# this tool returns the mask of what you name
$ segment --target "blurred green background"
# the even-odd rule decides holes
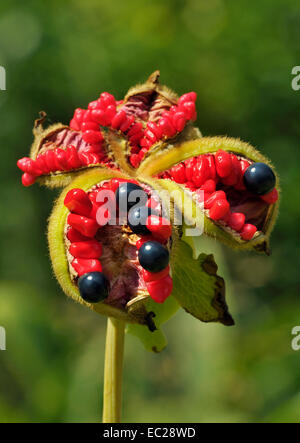
[[[0,421],[99,421],[102,396],[105,319],[74,304],[64,297],[51,272],[45,235],[47,219],[57,192],[34,186],[28,190],[22,187],[15,160],[27,154],[32,140],[31,127],[40,110],[46,110],[50,120],[68,122],[75,107],[84,107],[102,91],[110,91],[120,99],[130,86],[145,79],[155,69],[161,69],[161,81],[180,93],[197,90],[198,124],[205,135],[225,134],[249,141],[272,159],[281,177],[282,199],[280,216],[272,237],[272,254],[271,258],[230,251],[211,241],[204,241],[204,251],[213,252],[227,283],[227,299],[236,322],[235,328],[201,323],[182,311],[165,326],[169,341],[169,347],[159,355],[147,353],[133,336],[126,338],[124,386],[124,422],[208,422],[300,421],[300,352],[291,350],[292,328],[300,323],[299,227],[300,223],[299,177],[300,93],[291,89],[292,67],[300,64],[300,4],[292,0],[255,0],[251,1],[207,0],[127,0],[73,0],[44,2],[30,0],[26,2],[4,1],[0,3],[0,64],[7,70],[7,91],[0,91],[0,135],[1,157],[0,217],[1,241],[0,325],[7,330],[7,351],[0,351]]]

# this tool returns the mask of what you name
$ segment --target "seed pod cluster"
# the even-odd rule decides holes
[[[234,324],[225,304],[224,282],[216,273],[216,266],[211,256],[199,255],[196,238],[188,241],[185,235],[185,223],[176,230],[162,211],[162,190],[170,192],[171,211],[180,209],[188,226],[204,218],[204,233],[221,241],[231,247],[269,253],[269,237],[275,221],[278,207],[279,182],[274,169],[269,161],[250,145],[239,140],[225,137],[202,137],[198,128],[193,125],[197,117],[196,106],[197,95],[194,91],[178,96],[159,82],[159,72],[155,71],[145,83],[131,88],[123,99],[119,100],[107,92],[103,92],[85,108],[76,108],[69,125],[57,124],[45,128],[45,113],[34,124],[35,139],[28,157],[21,158],[17,164],[22,173],[22,184],[30,187],[35,181],[53,187],[65,187],[53,211],[49,226],[49,248],[54,271],[65,293],[100,313],[134,323],[147,324],[150,330],[155,330],[154,315],[161,318],[158,307],[162,302],[169,306],[173,297],[191,314],[204,321],[220,321],[226,325]],[[111,193],[116,209],[106,204],[110,197],[99,198],[101,191]],[[194,249],[194,259],[189,254],[180,238],[185,239]],[[143,194],[138,201],[130,199],[130,194],[139,191]],[[182,197],[192,202],[190,206],[182,206]]]

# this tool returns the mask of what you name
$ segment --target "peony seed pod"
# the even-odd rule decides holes
[[[122,320],[129,324],[128,330],[139,337],[148,350],[159,351],[167,344],[159,326],[181,307],[204,322],[217,321],[229,326],[234,323],[225,301],[225,287],[223,279],[217,275],[217,266],[212,256],[201,253],[200,236],[187,238],[185,226],[193,224],[197,227],[204,219],[204,234],[214,237],[232,248],[249,249],[269,254],[269,237],[275,222],[278,206],[279,180],[271,163],[250,145],[239,140],[225,137],[203,137],[194,123],[196,116],[196,92],[188,92],[180,97],[159,83],[159,71],[155,71],[145,83],[131,88],[123,100],[116,100],[111,94],[103,93],[83,109],[76,109],[69,125],[59,124],[44,128],[46,114],[42,112],[34,127],[34,141],[29,156],[18,161],[24,186],[30,186],[36,181],[51,187],[66,187],[57,201],[50,218],[48,234],[50,254],[54,272],[64,292],[75,300],[101,314]],[[135,227],[132,219],[128,224],[128,212],[113,202],[120,186],[126,182],[130,184],[127,189],[143,190],[148,200],[133,218],[145,213],[145,227]],[[151,265],[151,256],[139,263],[139,251],[145,249],[146,242],[154,243],[160,266]],[[184,219],[181,225],[175,227],[172,216],[179,210]],[[167,249],[169,260],[163,259],[163,248]],[[165,208],[170,219],[165,223]],[[190,205],[181,205],[185,199]]]

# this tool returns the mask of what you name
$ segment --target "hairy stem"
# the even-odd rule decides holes
[[[105,348],[104,379],[103,402],[103,423],[119,423],[121,420],[122,386],[123,357],[124,351],[124,332],[125,322],[112,318],[108,318],[107,323],[106,343]]]

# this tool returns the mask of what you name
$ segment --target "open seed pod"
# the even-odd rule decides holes
[[[191,253],[189,247],[178,241],[178,232],[164,216],[171,209],[164,205],[162,199],[165,194],[155,181],[148,179],[136,181],[122,173],[102,168],[94,168],[77,178],[63,191],[56,204],[50,218],[48,235],[50,254],[55,274],[64,292],[75,300],[101,314],[121,319],[127,322],[147,326],[148,332],[143,330],[137,331],[144,339],[145,345],[153,350],[159,351],[165,341],[161,332],[156,329],[182,306],[202,321],[220,321],[225,324],[233,324],[225,302],[223,279],[216,275],[216,266],[210,267],[213,259],[204,255],[191,265]],[[120,190],[128,187],[139,188],[145,195],[145,201],[136,203],[127,213],[122,212]],[[151,245],[156,247],[148,255],[142,250]],[[135,223],[136,212],[140,213],[142,218]],[[183,297],[187,286],[190,286],[189,293]],[[99,277],[104,280],[97,286]],[[115,202],[117,212],[113,214]],[[131,328],[132,333],[138,333],[135,329]],[[95,284],[95,291],[89,289]]]
[[[230,326],[233,322],[225,302],[224,280],[217,275],[217,267],[212,256],[201,252],[201,230],[231,247],[269,253],[269,238],[277,214],[279,182],[270,162],[250,145],[239,140],[225,137],[201,137],[200,131],[192,125],[196,118],[196,92],[190,92],[179,97],[167,88],[159,84],[159,72],[155,71],[145,83],[130,89],[123,100],[117,101],[111,94],[104,92],[85,109],[77,108],[69,125],[57,124],[44,129],[45,113],[35,122],[34,131],[35,139],[29,156],[18,161],[18,167],[23,171],[22,182],[26,187],[38,181],[51,187],[68,185],[55,205],[49,224],[49,245],[54,271],[65,293],[99,313],[122,319],[129,324],[128,330],[133,334],[138,335],[148,349],[160,351],[167,342],[158,327],[181,307],[204,322],[217,321]],[[144,223],[137,229],[129,218],[116,226],[104,223],[97,215],[104,202],[96,201],[101,190],[111,191],[115,201],[119,201],[123,181],[140,188],[147,196],[143,211]],[[149,270],[140,255],[144,245],[154,240],[152,252],[156,252],[157,243],[163,248],[162,255],[168,255],[169,265]],[[183,222],[174,228],[172,220],[165,225],[160,221],[166,217],[161,211],[165,207],[169,208],[169,215],[183,213]],[[199,235],[188,236],[187,226],[200,228]],[[132,218],[142,217],[137,207]],[[120,215],[120,209],[117,203],[117,220]]]
[[[191,210],[185,211],[185,218],[190,220],[204,218],[204,232],[208,235],[216,238],[232,248],[251,249],[269,254],[269,237],[275,222],[278,208],[278,195],[279,183],[271,163],[261,154],[249,144],[236,139],[225,137],[204,137],[199,139],[175,144],[166,143],[155,148],[148,153],[137,172],[138,176],[157,176],[160,180],[160,185],[164,187],[175,196],[175,203],[179,206],[183,196],[192,200]]]
[[[143,192],[147,201],[154,193],[150,183],[145,181],[138,183],[118,172],[98,168],[87,172],[73,181],[71,185],[64,190],[57,202],[50,218],[48,236],[50,253],[55,274],[65,293],[74,299],[90,307],[99,313],[123,319],[129,322],[134,322],[151,325],[151,320],[143,302],[149,298],[148,285],[151,280],[151,272],[147,272],[140,264],[138,258],[138,249],[147,241],[154,241],[167,257],[162,264],[164,271],[161,275],[164,283],[171,284],[171,278],[165,279],[171,273],[168,265],[172,263],[173,245],[177,237],[170,224],[155,234],[146,227],[139,224],[129,226],[129,214],[121,214],[118,204],[114,209],[116,191],[123,185],[132,184]],[[108,281],[108,290],[105,298],[97,300],[93,303],[87,301],[88,297],[82,296],[78,287],[78,281],[81,276],[92,272],[102,272]],[[158,214],[160,204],[158,194],[155,193],[155,201],[152,197],[151,203],[157,202],[157,210],[145,205],[137,207],[147,210],[147,214]],[[103,202],[96,201],[103,190]],[[163,269],[154,269],[157,273]],[[146,281],[142,277],[146,274]],[[153,278],[158,278],[156,273]]]
[[[37,180],[42,184],[52,187],[61,187],[69,184],[73,177],[79,174],[85,169],[101,165],[116,169],[119,168],[132,175],[150,148],[168,140],[178,141],[194,139],[201,136],[200,131],[190,124],[196,119],[196,110],[195,105],[196,93],[192,92],[185,94],[178,99],[176,95],[166,87],[159,84],[159,71],[155,71],[149,78],[146,83],[130,89],[123,100],[118,101],[110,94],[106,92],[102,93],[98,99],[90,102],[87,109],[77,108],[69,125],[58,123],[45,128],[46,114],[41,111],[40,118],[36,120],[33,129],[34,141],[30,151],[30,157],[24,157],[18,161],[18,167],[23,171],[22,182],[24,186],[30,186]]]

